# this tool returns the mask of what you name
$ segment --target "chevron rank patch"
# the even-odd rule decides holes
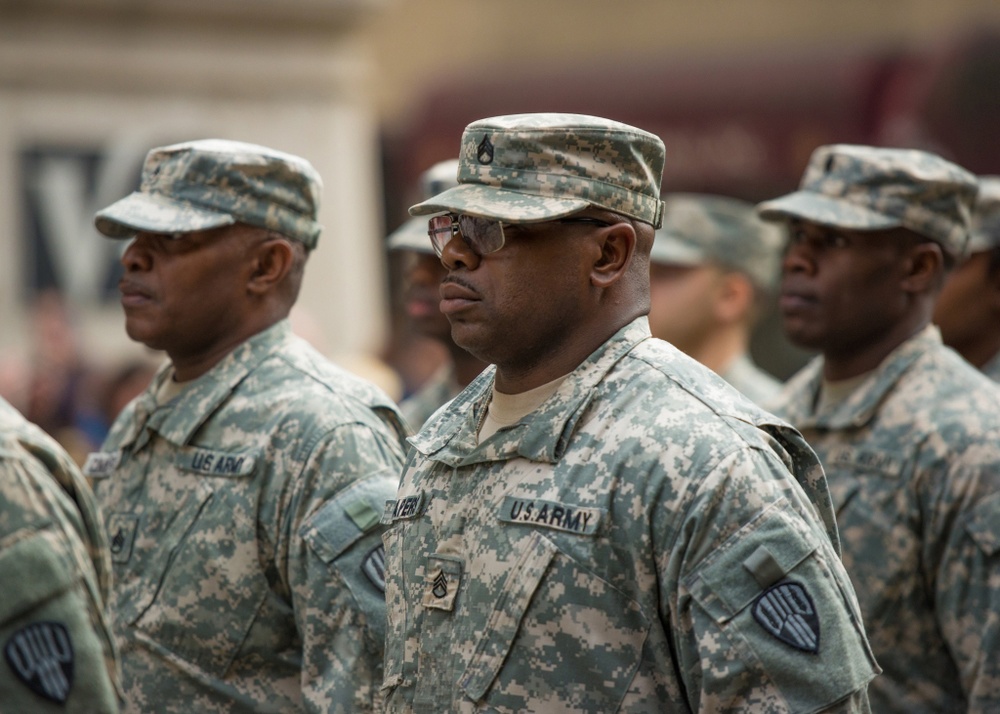
[[[68,629],[61,623],[43,621],[30,624],[13,633],[4,645],[4,653],[9,666],[17,678],[35,693],[48,700],[61,704],[66,704],[73,682],[74,664],[74,652]]]
[[[812,599],[805,587],[798,582],[786,580],[769,587],[754,601],[751,612],[754,618],[766,631],[779,640],[797,649],[811,653],[817,653],[819,648],[820,630],[819,618]]]

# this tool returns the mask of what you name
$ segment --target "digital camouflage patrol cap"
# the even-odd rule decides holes
[[[979,177],[979,189],[972,214],[969,253],[987,251],[1000,246],[1000,176]]]
[[[443,212],[461,213],[513,223],[528,223],[562,218],[593,205],[660,227],[663,205],[659,197],[665,153],[663,142],[653,134],[619,122],[587,115],[548,113],[499,116],[474,122],[466,127],[461,142],[457,186],[410,208],[411,215],[425,215]]]
[[[784,242],[784,231],[776,225],[764,222],[758,217],[754,204],[737,199],[717,195],[674,193],[665,198],[663,225],[656,232],[650,258],[653,263],[690,266],[712,264],[745,274],[758,289],[769,291],[775,288],[780,270],[781,255]]]
[[[428,219],[424,216],[411,218],[387,237],[387,246],[389,250],[410,250],[424,253],[433,254],[434,250],[428,234]],[[436,164],[422,173],[420,179],[420,199],[426,200],[444,191],[457,185],[458,159],[451,159]]]
[[[208,139],[155,148],[146,155],[139,190],[98,212],[94,223],[100,232],[112,238],[128,238],[140,231],[171,234],[206,230],[240,222],[272,230],[314,248],[321,230],[317,218],[322,188],[320,176],[306,160],[262,146],[228,140]]]
[[[976,176],[935,154],[919,150],[882,148],[842,144],[819,147],[813,153],[797,192],[759,204],[759,214],[766,220],[797,218],[823,225],[851,230],[876,231],[902,227],[935,241],[954,256],[961,256],[967,248],[970,214],[977,189]]]

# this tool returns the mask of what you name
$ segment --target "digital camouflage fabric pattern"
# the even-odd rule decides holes
[[[730,197],[704,194],[672,193],[664,199],[664,224],[657,230],[649,259],[655,263],[691,266],[710,264],[745,274],[759,291],[772,292],[776,288],[780,272],[780,263],[785,236],[782,229],[759,218],[754,204]]]
[[[91,493],[74,462],[54,440],[26,420],[5,401],[0,399],[0,610],[0,647],[4,654],[0,669],[0,710],[7,712],[105,714],[119,711],[120,686],[117,655],[108,614],[111,567],[99,513]]]
[[[154,148],[147,154],[143,168],[140,189],[96,213],[95,225],[102,234],[114,238],[130,238],[140,231],[169,234],[207,230],[240,222],[272,230],[314,249],[322,228],[316,221],[322,187],[321,178],[309,163],[302,158],[258,145],[219,139],[207,139]]]
[[[476,121],[467,126],[462,136],[457,179],[459,185],[410,208],[411,215],[425,215],[443,212],[463,213],[517,224],[561,218],[593,205],[658,226],[662,221],[663,203],[660,199],[660,185],[664,161],[663,142],[654,135],[634,127],[603,118],[575,114],[539,113],[500,116]]]
[[[651,338],[645,316],[624,327],[572,372],[538,411],[477,444],[478,425],[490,398],[495,369],[490,367],[414,436],[398,494],[385,510],[388,627],[384,692],[388,712],[767,712],[868,712],[865,684],[879,671],[868,649],[853,591],[838,558],[834,518],[821,467],[799,434],[741,396],[716,375],[662,341]]]
[[[285,319],[243,343],[166,404],[157,399],[172,370],[165,368],[121,414],[89,473],[104,511],[116,579],[115,602],[128,712],[368,712],[377,708],[384,632],[384,576],[379,521],[382,505],[395,492],[402,455],[402,419],[385,394],[334,366],[292,332]]]
[[[1000,711],[1000,416],[1000,390],[944,345],[933,325],[901,345],[861,382],[845,401],[819,414],[813,409],[821,383],[822,361],[820,357],[792,378],[774,409],[802,432],[825,466],[838,517],[845,565],[855,585],[873,650],[884,671],[869,687],[872,711],[888,713],[973,712],[981,714]]]
[[[960,167],[927,151],[839,144],[819,147],[813,152],[797,192],[757,205],[760,214],[765,220],[803,219],[822,225],[861,231],[879,231],[902,227],[935,241],[955,257],[963,256],[968,249],[970,212],[977,192],[976,177]]]

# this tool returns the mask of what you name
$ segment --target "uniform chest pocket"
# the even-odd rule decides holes
[[[561,710],[616,712],[639,666],[650,622],[638,603],[560,550],[537,530],[521,544],[515,566],[510,569],[466,669],[459,679],[459,686],[469,698],[499,712],[520,712],[526,708],[525,692],[531,692],[531,705]]]
[[[215,676],[222,676],[236,655],[267,592],[267,585],[259,565],[254,521],[235,504],[241,501],[237,494],[229,493],[238,485],[228,479],[222,482],[184,474],[185,495],[172,511],[140,515],[136,521],[133,560],[140,574],[131,584],[133,591],[123,601],[125,605],[122,618],[135,626],[139,638],[146,638]]]

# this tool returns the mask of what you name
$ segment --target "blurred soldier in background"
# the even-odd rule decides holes
[[[822,353],[788,383],[772,408],[801,431],[825,465],[844,545],[844,562],[856,588],[875,655],[884,672],[869,688],[874,712],[1000,712],[1000,412],[1000,389],[942,343],[938,330],[929,323],[947,270],[967,247],[969,215],[977,190],[975,177],[952,163],[922,151],[834,145],[815,150],[797,192],[759,205],[762,217],[790,221],[779,304],[785,330],[793,343]]]
[[[400,408],[410,427],[418,431],[428,417],[442,405],[454,397],[484,369],[485,364],[454,343],[451,336],[451,325],[439,308],[441,281],[447,272],[434,251],[427,230],[427,218],[414,216],[387,237],[388,250],[404,254],[403,279],[403,298],[406,318],[417,333],[439,341],[445,346],[450,357],[418,390],[400,402]],[[458,159],[439,162],[421,175],[421,200],[425,200],[457,184]]]
[[[55,440],[27,421],[5,401],[0,398],[0,642],[6,663],[0,666],[0,711],[16,713],[70,712],[76,714],[104,714],[117,712],[121,695],[116,651],[108,613],[111,579],[108,546],[94,499],[77,466]]]
[[[958,265],[948,278],[935,307],[934,322],[939,326],[944,343],[957,351],[974,366],[995,381],[1000,381],[1000,177],[981,177],[979,181],[979,190],[973,215],[969,257]]]
[[[650,326],[653,336],[663,339],[710,368],[758,404],[776,395],[781,386],[779,381],[753,363],[749,354],[750,339],[754,328],[767,307],[777,283],[783,237],[781,229],[758,219],[753,204],[727,197],[693,194],[672,194],[666,197],[663,226],[657,231],[650,257]]]
[[[107,237],[132,239],[123,253],[122,301],[128,335],[151,348],[165,350],[170,360],[116,421],[102,451],[87,462],[104,512],[116,576],[115,600],[127,709],[134,712],[366,712],[377,708],[384,634],[384,574],[379,517],[398,480],[403,434],[402,418],[386,394],[327,362],[308,342],[291,334],[288,316],[298,294],[308,253],[317,244],[320,178],[305,160],[262,147],[217,139],[156,148],[146,156],[140,189],[96,214],[96,225]]]
[[[712,372],[649,333],[649,252],[662,215],[663,142],[645,131],[599,117],[528,113],[470,123],[461,139],[459,185],[410,209],[416,215],[431,215],[431,236],[447,272],[440,290],[456,343],[492,365],[413,436],[397,499],[385,511],[388,628],[385,686],[387,711],[732,712],[868,712],[865,687],[878,670],[867,647],[854,596],[836,550],[836,530],[825,481],[815,456],[798,433],[760,410]]]

